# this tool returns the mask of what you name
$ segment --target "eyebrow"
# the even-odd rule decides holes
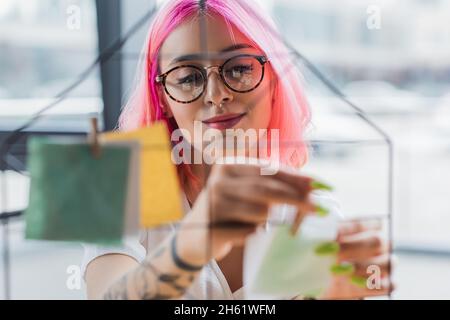
[[[211,55],[212,54],[205,53],[201,53],[199,54],[193,54],[183,55],[176,58],[171,61],[169,65],[175,64],[176,63],[191,60],[199,60],[203,58],[210,57]],[[247,48],[253,48],[251,45],[243,43],[239,43],[241,44],[234,44],[219,51],[219,54]]]

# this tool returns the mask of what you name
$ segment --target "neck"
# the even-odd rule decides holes
[[[185,193],[187,198],[191,205],[194,203],[198,195],[204,187],[209,176],[210,171],[212,166],[203,162],[199,164],[193,163],[189,164],[190,169],[192,173],[200,182],[198,188],[194,187],[190,181],[186,181],[184,188]],[[193,148],[191,150],[192,154],[197,151]]]

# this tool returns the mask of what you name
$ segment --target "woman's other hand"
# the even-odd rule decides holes
[[[340,249],[337,260],[338,265],[344,266],[341,270],[346,270],[345,266],[349,267],[350,273],[334,275],[330,286],[322,298],[327,299],[351,299],[387,295],[393,290],[393,284],[389,282],[392,270],[390,255],[388,246],[382,239],[380,235],[382,228],[381,221],[365,223],[360,221],[349,221],[340,226],[337,240],[340,246]]]

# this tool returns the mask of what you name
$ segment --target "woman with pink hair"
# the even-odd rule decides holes
[[[119,130],[129,130],[151,125],[157,121],[164,121],[174,144],[184,143],[175,155],[180,157],[181,161],[176,160],[186,215],[179,225],[142,232],[140,239],[118,248],[90,247],[86,249],[83,265],[89,298],[130,299],[168,299],[172,298],[215,299],[241,298],[243,249],[246,237],[267,220],[270,206],[275,203],[291,204],[298,208],[298,220],[316,210],[310,200],[311,180],[297,173],[307,160],[307,148],[303,138],[303,133],[310,120],[310,113],[301,82],[286,47],[277,35],[274,23],[255,3],[245,0],[171,0],[161,8],[151,24],[138,69],[135,87],[120,117]],[[354,223],[341,230],[338,237],[341,249],[339,259],[353,262],[356,274],[365,275],[365,268],[376,257],[384,275],[389,269],[386,250],[378,237],[372,235],[370,228],[360,223]],[[325,294],[325,298],[361,297],[386,293],[389,287],[372,290],[356,287],[343,277],[336,277]],[[219,161],[225,153],[242,151],[229,143],[229,133],[242,133],[257,132],[242,144],[244,160],[251,159],[250,153],[256,149],[253,157],[261,160],[242,163]],[[205,142],[197,129],[211,132],[215,139],[213,145],[223,144],[214,149],[212,162],[192,161],[193,157],[204,161]],[[263,174],[264,164],[277,162],[282,166],[270,174]]]

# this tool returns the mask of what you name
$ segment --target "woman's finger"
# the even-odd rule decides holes
[[[349,298],[359,298],[389,295],[394,289],[394,285],[389,278],[385,277],[380,279],[372,279],[365,277],[357,277],[353,276],[355,277],[351,277],[346,281],[350,281],[350,286],[353,287],[352,294],[353,296]]]
[[[332,289],[327,292],[324,297],[326,299],[359,299],[367,297],[382,296],[389,295],[394,290],[394,286],[388,278],[382,278],[375,282],[365,277],[359,277],[355,276],[351,277],[347,276],[337,276],[333,278]]]
[[[338,256],[338,261],[356,261],[370,258],[375,257],[387,252],[387,248],[383,244],[382,240],[377,235],[372,235],[361,238],[347,238],[338,240],[340,246],[340,250]]]
[[[291,227],[290,231],[292,235],[296,234],[304,218],[309,214],[310,214],[315,211],[315,206],[312,204],[308,202],[308,203],[298,205],[297,208],[297,213]]]
[[[354,261],[353,264],[355,269],[354,273],[356,276],[365,277],[369,276],[372,274],[377,274],[384,277],[389,275],[393,266],[392,265],[392,261],[389,254],[383,255],[370,260],[360,261]]]
[[[268,214],[269,207],[268,204],[249,201],[241,201],[240,199],[227,195],[220,195],[220,203],[215,204],[214,201],[216,201],[214,195],[212,195],[211,200],[210,220],[214,223],[230,222],[250,224],[256,224],[265,222]]]
[[[272,175],[263,175],[261,170],[265,167],[260,165],[248,164],[233,164],[231,165],[225,165],[224,169],[226,173],[234,177],[252,177],[259,176],[267,179],[271,179],[281,181],[287,184],[298,191],[301,194],[306,195],[312,190],[311,183],[313,181],[310,177],[306,177],[299,174],[298,171],[294,171],[293,169],[282,167],[277,168]]]
[[[260,203],[285,203],[295,205],[303,205],[309,201],[308,197],[304,193],[281,181],[271,179],[256,177],[248,177],[244,178],[230,178],[226,179],[224,178],[218,187],[223,194],[244,201],[248,201]]]
[[[382,224],[380,220],[360,221],[362,220],[351,220],[353,221],[349,221],[343,222],[339,227],[338,239],[339,238],[350,236],[360,233],[368,231],[378,231],[382,230]]]

